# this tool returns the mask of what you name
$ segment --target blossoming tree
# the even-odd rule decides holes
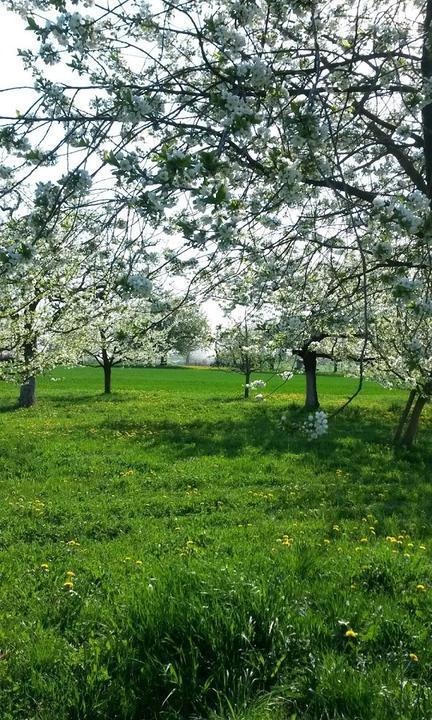
[[[84,222],[80,227],[80,232],[71,231],[69,219],[64,217],[57,231],[35,239],[30,214],[16,219],[11,219],[2,225],[0,281],[1,294],[0,323],[1,346],[6,358],[0,365],[0,371],[2,378],[21,384],[19,405],[27,408],[36,402],[36,376],[55,365],[73,362],[79,355],[83,332],[79,309],[85,285],[84,259],[88,250],[87,242],[89,229]]]
[[[164,218],[183,235],[185,246],[195,253],[213,245],[222,253],[250,249],[249,230],[277,228],[277,246],[302,248],[303,228],[311,211],[330,221],[336,219],[357,244],[365,301],[363,334],[368,335],[370,259],[375,269],[379,258],[383,276],[391,286],[397,273],[430,268],[429,247],[432,188],[432,51],[430,46],[432,0],[427,0],[422,7],[364,0],[358,3],[293,2],[218,0],[204,5],[196,0],[181,5],[166,0],[146,6],[132,0],[114,10],[103,2],[88,10],[86,4],[61,0],[53,6],[48,0],[10,0],[10,6],[24,15],[39,44],[39,51],[24,50],[21,57],[34,74],[35,101],[15,117],[5,115],[0,142],[9,157],[2,170],[5,198],[11,194],[9,173],[14,169],[23,176],[56,163],[63,150],[72,149],[69,169],[41,189],[40,202],[45,204],[49,221],[55,220],[58,207],[67,204],[78,190],[92,190],[95,203],[107,200],[95,179],[117,183],[108,193],[117,213],[125,211],[151,219],[155,226]],[[67,66],[69,75],[60,83],[50,77],[51,65]],[[42,136],[53,125],[57,130]],[[321,237],[319,246],[329,246]]]

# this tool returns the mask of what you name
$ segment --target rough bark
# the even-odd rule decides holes
[[[416,395],[416,390],[411,390],[405,406],[400,418],[394,437],[394,442],[396,445],[400,443],[402,435],[412,406]]]
[[[106,350],[107,349],[102,348],[102,356],[104,376],[104,394],[111,394],[111,380],[112,362]]]
[[[18,404],[19,407],[24,408],[32,407],[36,402],[36,379],[33,375],[24,381],[21,386],[20,389]]]
[[[307,350],[302,353],[302,357],[304,365],[306,384],[306,389],[305,408],[309,410],[315,410],[320,407],[317,390],[316,374],[317,366],[317,361],[316,352]]]
[[[35,376],[29,373],[28,377],[25,378],[20,388],[20,392],[18,402],[18,406],[24,408],[32,407],[36,402],[36,380]],[[24,365],[30,369],[32,360],[33,360],[35,351],[35,341],[31,340],[24,345]]]
[[[249,386],[251,373],[247,370],[245,373],[245,379],[244,394],[244,398],[247,399],[249,398],[250,390]]]
[[[417,399],[411,414],[407,425],[405,431],[402,436],[401,440],[401,444],[406,447],[410,447],[414,444],[418,429],[419,421],[422,411],[427,401],[427,398],[420,396]]]

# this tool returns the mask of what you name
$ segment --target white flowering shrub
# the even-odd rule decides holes
[[[328,432],[328,421],[326,413],[322,411],[317,411],[314,413],[309,414],[307,420],[303,423],[302,428],[309,440],[314,440],[324,435]]]
[[[280,419],[279,425],[284,431],[287,427],[288,421],[287,415],[283,414]]]
[[[266,382],[262,380],[258,379],[259,380],[252,381],[249,385],[250,388],[252,389],[265,388],[266,386]]]

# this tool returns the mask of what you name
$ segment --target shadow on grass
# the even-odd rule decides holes
[[[135,391],[121,390],[122,391],[105,394],[101,391],[93,392],[86,394],[50,395],[44,396],[43,403],[56,408],[61,408],[68,405],[73,407],[74,406],[89,404],[107,405],[110,404],[123,404],[132,399],[136,400],[137,394]]]
[[[122,433],[131,433],[130,442],[135,443],[151,438],[152,445],[163,446],[165,454],[175,459],[196,456],[224,455],[230,457],[241,455],[247,448],[260,454],[271,454],[279,456],[289,453],[318,457],[326,464],[337,467],[341,462],[359,462],[384,449],[389,449],[398,412],[388,412],[386,419],[378,412],[356,408],[348,409],[341,415],[331,420],[329,434],[315,441],[310,441],[302,434],[301,425],[308,414],[300,407],[292,403],[284,413],[288,419],[288,429],[283,429],[280,424],[281,409],[256,407],[241,417],[210,421],[197,419],[190,422],[177,422],[173,420],[160,420],[141,422],[127,419],[103,421],[101,428]],[[418,463],[420,453],[424,462],[432,467],[432,444],[426,441],[425,429],[431,420],[425,419],[420,436],[420,449],[416,448],[410,451],[395,448],[395,458],[402,457],[408,461],[411,456]],[[240,401],[230,400],[234,405]]]
[[[10,400],[9,402],[5,401],[1,406],[0,404],[0,414],[12,413],[17,411],[20,410],[25,410],[25,408],[20,408],[16,400]]]
[[[432,463],[432,443],[430,439],[431,417],[424,418],[418,446],[410,451],[394,448],[390,444],[398,412],[351,408],[331,421],[329,434],[311,443],[301,432],[300,425],[305,415],[297,406],[284,411],[292,423],[289,433],[280,427],[280,409],[259,406],[237,419],[230,418],[212,421],[194,420],[190,422],[156,421],[143,424],[132,421],[107,421],[102,424],[103,429],[124,434],[124,441],[135,446],[137,455],[157,449],[167,466],[192,458],[218,457],[239,460],[239,475],[247,475],[253,467],[259,470],[260,482],[282,488],[274,509],[287,513],[322,506],[322,512],[334,522],[349,518],[359,519],[372,511],[386,523],[386,518],[395,517],[398,523],[420,529],[429,524],[432,517],[432,487],[430,483]],[[295,502],[284,490],[297,485]]]

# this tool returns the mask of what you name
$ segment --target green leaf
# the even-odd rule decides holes
[[[28,26],[24,29],[29,30],[36,31],[40,30],[40,28],[32,16],[27,16],[27,20]]]

